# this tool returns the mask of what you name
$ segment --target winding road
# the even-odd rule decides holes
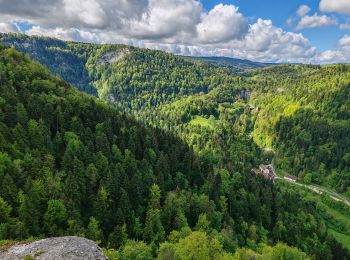
[[[273,165],[274,164],[269,164],[271,165],[267,165],[267,167],[273,175],[273,180],[280,180],[285,181],[289,183],[303,187],[308,189],[318,194],[325,194],[329,195],[329,197],[335,201],[340,201],[344,203],[348,206],[350,207],[350,199],[347,198],[339,194],[334,191],[321,186],[315,185],[309,185],[303,184],[279,177],[275,172]]]
[[[350,206],[350,200],[343,196],[333,191],[323,187],[314,185],[307,185],[291,181],[284,179],[278,178],[280,179],[288,182],[292,184],[304,187],[311,190],[316,193],[321,194],[325,193],[325,194],[329,195],[330,198],[336,201],[340,201],[346,204],[346,205]]]

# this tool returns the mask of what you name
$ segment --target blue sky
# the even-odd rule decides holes
[[[301,5],[306,5],[310,7],[310,14],[318,13],[319,14],[323,14],[319,9],[320,0],[223,0],[202,0],[203,7],[208,10],[212,9],[216,5],[220,3],[231,4],[239,7],[239,9],[244,15],[253,19],[260,18],[273,20],[273,24],[286,30],[301,33],[307,38],[309,39],[312,44],[322,51],[335,48],[339,39],[347,33],[350,33],[350,30],[341,30],[338,26],[334,26],[315,28],[307,28],[300,30],[296,30],[294,25],[291,26],[287,24],[287,20],[296,16],[296,12]],[[346,19],[348,16],[341,14],[327,12],[327,15],[335,16],[342,23],[346,23]],[[350,6],[350,0],[349,1],[348,0]]]
[[[224,56],[268,62],[289,62],[322,63],[350,62],[350,0],[127,0],[53,0],[49,1],[45,0],[0,0],[0,32],[21,32],[30,35],[44,35],[66,40],[100,43],[122,43],[136,46],[163,50],[177,54],[199,56]]]

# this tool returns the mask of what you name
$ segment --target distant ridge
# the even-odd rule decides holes
[[[264,63],[241,59],[217,56],[207,56],[197,57],[189,56],[185,56],[186,58],[194,60],[199,60],[220,66],[222,66],[230,68],[234,70],[235,71],[240,71],[250,69],[254,69],[266,67],[272,65],[274,65],[274,63]]]

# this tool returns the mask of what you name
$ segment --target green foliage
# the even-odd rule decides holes
[[[86,231],[86,237],[92,240],[97,241],[101,241],[102,237],[102,231],[100,230],[99,223],[94,217],[91,217],[88,225]]]
[[[251,73],[263,83],[251,100],[254,105],[262,109],[258,112],[254,130],[254,139],[260,146],[273,148],[276,154],[275,163],[277,167],[285,171],[298,176],[307,183],[311,182],[326,185],[345,193],[350,184],[349,166],[348,159],[350,139],[348,134],[350,122],[349,84],[348,79],[350,74],[348,65],[309,66],[295,65],[287,65],[268,68]]]
[[[11,161],[8,155],[5,153],[0,152],[0,178],[3,178],[5,174],[7,168],[10,166],[11,162]]]
[[[179,255],[177,254],[176,249],[176,245],[172,243],[167,242],[163,242],[165,243],[160,244],[158,254],[157,259],[162,260],[179,260],[181,259]]]
[[[207,219],[206,214],[200,214],[198,220],[198,221],[195,227],[195,230],[206,232],[209,232],[210,231],[209,226],[210,228],[210,223]]]
[[[104,248],[103,250],[104,254],[105,255],[109,258],[108,259],[112,260],[116,260],[120,259],[118,257],[118,251],[114,249],[108,249]]]
[[[261,247],[256,251],[249,249],[238,249],[235,254],[231,254],[225,251],[222,245],[217,238],[208,236],[205,232],[194,231],[187,236],[181,239],[176,243],[165,242],[160,245],[158,253],[157,259],[171,259],[175,260],[198,259],[223,259],[232,260],[265,259],[288,259],[292,260],[297,259],[310,259],[307,255],[296,248],[287,246],[286,244],[278,243],[274,246],[260,245]]]
[[[0,196],[12,209],[0,229],[1,238],[11,239],[58,234],[84,235],[101,241],[101,245],[118,250],[118,259],[149,259],[157,255],[159,248],[159,258],[188,259],[231,259],[238,247],[250,248],[246,255],[298,255],[297,251],[281,246],[264,253],[262,244],[282,242],[300,249],[316,260],[334,256],[347,257],[348,253],[330,238],[314,202],[305,199],[297,191],[285,189],[251,173],[251,168],[270,159],[254,142],[262,146],[273,146],[276,151],[275,163],[282,168],[287,165],[294,170],[314,161],[306,161],[299,151],[312,155],[316,151],[321,154],[317,162],[318,169],[312,168],[312,181],[318,181],[318,170],[323,174],[343,160],[341,178],[336,171],[331,172],[343,187],[347,187],[346,163],[348,159],[346,142],[347,120],[346,108],[337,118],[328,106],[322,107],[334,120],[335,136],[330,137],[326,127],[329,122],[316,113],[315,120],[306,120],[308,115],[315,116],[305,105],[316,106],[309,100],[298,101],[308,91],[301,88],[295,101],[291,96],[295,87],[294,78],[282,81],[281,76],[286,72],[309,77],[320,68],[296,66],[278,66],[261,70],[261,75],[257,72],[233,73],[229,70],[205,65],[162,52],[143,50],[117,45],[96,45],[59,42],[53,47],[53,39],[44,39],[33,50],[42,44],[46,50],[38,54],[62,52],[78,56],[91,84],[98,90],[100,98],[110,102],[114,107],[85,94],[77,92],[62,80],[51,75],[45,68],[12,49],[2,48],[0,52],[1,87],[0,92],[0,172],[3,182],[0,186]],[[294,89],[288,91],[288,95],[270,93],[282,82]],[[328,159],[330,154],[336,154],[340,146],[341,160]],[[294,128],[291,135],[283,136],[290,124]],[[71,74],[59,73],[63,78],[72,82]],[[321,127],[320,135],[314,135],[314,126]],[[339,137],[346,139],[343,145],[333,140]],[[318,90],[310,87],[311,95],[318,95]],[[34,39],[25,37],[18,44]],[[318,149],[312,150],[309,142],[314,143]],[[131,111],[139,120],[124,112]],[[13,35],[9,35],[10,41],[17,38]],[[269,76],[273,72],[278,81]],[[141,243],[132,239],[145,239]],[[319,137],[326,138],[324,144]],[[55,59],[52,66],[58,65]]]
[[[80,49],[77,45],[68,43],[58,40],[45,37],[29,37],[22,34],[8,34],[0,33],[0,42],[3,44],[13,46],[18,50],[29,54],[32,58],[37,60],[42,64],[46,65],[54,74],[59,75],[65,80],[76,86],[80,90],[93,94],[95,94],[97,90],[90,86],[90,78],[84,64],[87,62],[87,55],[90,51],[91,46],[83,44],[80,44]],[[87,47],[82,50],[81,47]]]
[[[49,200],[47,210],[44,216],[44,224],[49,235],[52,236],[57,236],[63,234],[63,230],[65,230],[67,223],[67,214],[65,206],[62,200]]]
[[[12,210],[11,206],[2,198],[0,196],[0,239],[5,239],[7,235],[6,233],[7,225],[6,223],[8,223],[10,219],[10,214]]]
[[[128,240],[124,247],[120,250],[118,255],[118,259],[123,260],[150,260],[154,259],[152,255],[152,251],[151,247],[147,245],[143,242]]]
[[[133,118],[120,113],[91,97],[78,93],[58,78],[51,76],[46,69],[11,49],[2,49],[0,55],[0,65],[3,69],[0,93],[2,98],[1,109],[4,116],[0,124],[0,136],[6,136],[1,143],[0,166],[2,178],[0,192],[2,199],[2,224],[1,233],[7,238],[20,237],[27,232],[31,235],[59,235],[63,233],[92,236],[107,245],[112,233],[124,234],[125,237],[134,236],[134,230],[139,238],[147,221],[151,230],[157,227],[161,228],[160,192],[165,193],[176,188],[172,180],[179,171],[187,175],[195,157],[193,153],[181,140],[158,129],[146,127],[137,122]],[[153,202],[148,203],[143,199],[149,197],[149,190],[155,180],[154,171],[163,172],[166,167],[168,176],[167,189],[152,190]],[[174,159],[173,167],[169,169],[165,162],[165,157]],[[183,163],[182,154],[190,154],[189,166]],[[151,231],[151,241],[158,231]],[[97,225],[101,231],[101,235],[95,233]],[[126,242],[119,243],[112,239],[115,245],[122,245]],[[186,182],[191,182],[190,177],[184,177]]]
[[[258,252],[258,253],[248,249],[241,249],[236,252],[232,259],[243,260],[253,259],[266,260],[277,260],[281,259],[288,260],[295,260],[293,259],[303,260],[310,259],[306,254],[293,247],[290,247],[284,244],[278,243],[277,245],[272,247],[268,246],[264,246],[261,251],[262,252]]]
[[[124,246],[127,241],[126,225],[124,224],[123,226],[119,226],[119,225],[115,227],[112,233],[110,233],[108,240],[108,246],[112,248],[116,248],[117,249],[123,246]]]
[[[12,212],[12,207],[2,198],[0,196],[0,224],[3,223],[5,223],[9,221],[11,210]]]
[[[178,243],[174,244],[167,242],[160,245],[160,251],[159,249],[158,259],[167,259],[166,257],[170,257],[168,259],[182,259],[186,260],[195,259],[220,259],[224,253],[222,246],[218,240],[214,238],[209,238],[205,232],[195,231],[189,235],[184,238],[181,238]]]
[[[149,243],[154,243],[158,244],[164,240],[165,233],[164,230],[161,220],[160,199],[160,190],[158,185],[155,184],[151,186],[150,192],[150,196],[146,218],[144,232],[143,236],[145,241]]]
[[[337,230],[329,229],[329,233],[334,236],[334,238],[338,241],[348,250],[350,250],[350,236],[336,231]]]

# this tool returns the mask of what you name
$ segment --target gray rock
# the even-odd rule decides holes
[[[23,260],[26,256],[28,259],[43,260],[106,260],[108,259],[103,253],[101,248],[93,241],[84,238],[71,236],[61,237],[49,238],[25,244],[17,244],[9,248],[5,251],[0,253],[0,260]]]
[[[130,51],[128,48],[124,48],[117,50],[117,51],[105,53],[96,63],[96,65],[99,65],[104,64],[109,65],[117,62],[121,60],[127,55],[131,52]]]

